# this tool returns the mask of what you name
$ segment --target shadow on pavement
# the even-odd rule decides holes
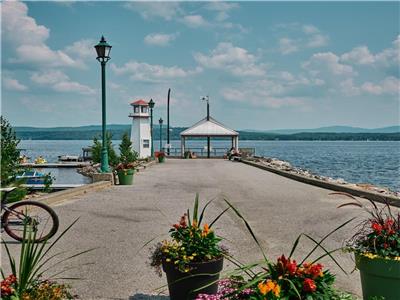
[[[143,294],[139,293],[129,297],[129,300],[168,300],[170,299],[169,296],[159,295],[153,295]]]

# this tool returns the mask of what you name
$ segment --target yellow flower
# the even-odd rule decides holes
[[[196,253],[192,253],[192,256],[197,256],[197,254]]]
[[[189,259],[192,260],[195,258],[193,256],[189,256]]]
[[[167,257],[166,262],[170,262],[171,260],[172,259],[168,258]]]
[[[197,224],[197,220],[193,220],[192,225],[195,229],[198,225]]]

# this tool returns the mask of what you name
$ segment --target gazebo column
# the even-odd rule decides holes
[[[234,138],[232,135],[231,140],[231,148],[235,148],[234,143]]]
[[[239,149],[239,144],[238,146],[239,141],[239,137],[237,136],[235,136],[234,139],[234,146],[236,151],[240,150]]]
[[[181,136],[181,157],[184,158],[185,148],[185,137],[183,136]]]
[[[207,136],[207,158],[210,158],[210,136]]]

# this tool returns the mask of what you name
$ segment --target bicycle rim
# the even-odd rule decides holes
[[[4,213],[2,222],[5,230],[11,237],[19,241],[22,241],[24,237],[24,225],[26,228],[26,232],[25,239],[29,235],[37,242],[45,241],[50,238],[56,233],[59,224],[57,216],[53,210],[45,204],[33,201],[23,201],[11,205],[8,210]]]

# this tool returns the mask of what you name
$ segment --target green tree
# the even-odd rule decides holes
[[[1,187],[7,186],[11,183],[15,181],[15,177],[19,170],[19,164],[20,150],[18,149],[18,145],[20,142],[20,140],[16,138],[16,134],[10,123],[2,116],[0,117],[1,127]]]
[[[135,162],[136,161],[138,157],[138,153],[136,151],[132,150],[132,143],[130,140],[128,133],[125,132],[122,137],[122,139],[121,143],[119,147],[120,153],[120,163],[124,164],[124,165]]]
[[[16,177],[19,173],[23,171],[19,164],[20,152],[17,145],[21,142],[17,138],[14,130],[10,123],[2,116],[0,116],[1,130],[1,158],[0,156],[1,164],[1,187],[12,186],[10,185],[19,186],[22,182],[21,180],[17,181]],[[26,189],[18,187],[17,189],[12,192],[8,198],[8,201],[11,202],[17,201],[23,198],[26,194]],[[3,194],[1,194],[1,199],[3,199]]]
[[[106,134],[106,139],[108,154],[109,166],[114,166],[118,164],[118,157],[113,147],[112,142],[112,135],[109,131]],[[92,153],[92,159],[94,163],[100,163],[101,161],[101,157],[102,143],[96,135],[93,140]]]

